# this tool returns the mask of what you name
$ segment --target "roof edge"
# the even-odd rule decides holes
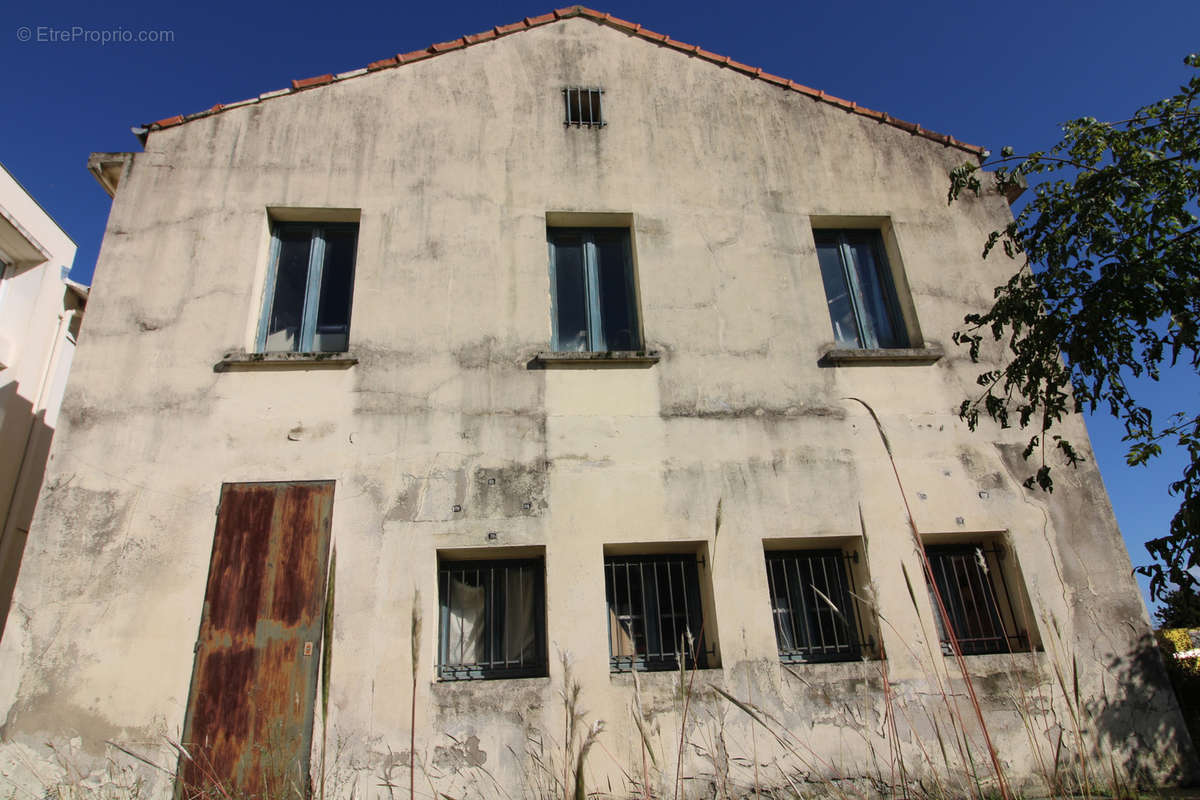
[[[949,135],[935,132],[885,113],[859,106],[855,103],[731,59],[645,28],[641,25],[580,5],[575,5],[506,25],[496,26],[486,31],[431,45],[422,50],[411,51],[368,63],[366,67],[337,74],[327,74],[290,81],[290,88],[266,92],[250,99],[228,104],[217,104],[207,110],[188,115],[176,115],[144,125],[139,136],[144,143],[148,133],[169,128],[236,108],[328,85],[386,69],[394,68],[569,18],[582,17],[661,46],[668,47],[759,80],[805,95],[815,100],[908,132],[915,135],[983,158],[985,148],[961,141]]]
[[[124,153],[91,153],[87,162],[87,169],[110,197],[114,197],[126,169],[128,163],[133,157],[132,153],[122,152]]]

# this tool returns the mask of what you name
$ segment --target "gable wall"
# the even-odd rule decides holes
[[[1147,623],[1100,479],[1090,464],[1063,476],[1052,498],[1022,491],[1021,435],[994,430],[969,435],[955,411],[977,374],[949,340],[966,309],[985,307],[1009,265],[978,257],[987,232],[1011,219],[1002,197],[945,203],[946,175],[964,153],[580,18],[152,133],[116,196],[56,449],[0,655],[0,759],[43,758],[42,741],[75,735],[85,756],[98,757],[108,739],[160,747],[157,734],[180,735],[221,482],[333,479],[338,588],[329,734],[347,742],[346,773],[371,792],[392,751],[407,749],[411,673],[409,631],[415,591],[424,626],[417,672],[418,750],[437,762],[446,787],[462,787],[484,765],[513,793],[532,774],[520,762],[529,734],[560,735],[558,651],[569,653],[591,717],[608,720],[607,747],[639,766],[628,679],[608,676],[601,560],[607,544],[691,541],[708,550],[718,668],[699,679],[752,696],[807,735],[848,773],[861,774],[882,713],[877,663],[802,667],[805,680],[828,688],[818,697],[778,665],[763,570],[763,538],[867,537],[890,677],[911,700],[930,690],[931,648],[938,649],[926,597],[905,587],[921,573],[890,462],[859,397],[875,408],[890,439],[918,528],[924,533],[1008,536],[1046,647],[1057,624],[1057,658],[1079,657],[1090,693],[1115,674],[1131,692],[1096,701],[1115,742],[1141,735],[1142,752],[1164,749],[1179,735],[1172,705],[1148,681]],[[223,354],[252,346],[269,250],[268,207],[344,207],[361,211],[349,369],[214,371]],[[438,606],[433,577],[439,549],[544,547],[550,677],[500,683],[446,684],[433,681]],[[663,357],[648,369],[528,369],[551,335],[546,212],[631,213],[645,344]],[[947,352],[932,366],[819,366],[833,339],[811,232],[813,215],[874,217],[889,221],[924,343]],[[975,657],[997,738],[1012,764],[1030,764],[1024,730],[1008,699],[1008,658]],[[563,129],[561,86],[604,86],[606,129]],[[666,743],[679,719],[667,675],[643,679]],[[1050,692],[1051,654],[1022,656],[1020,673]],[[862,705],[862,728],[835,710],[849,700]],[[1168,714],[1131,720],[1133,698]],[[1089,456],[1081,422],[1065,427]],[[697,755],[686,769],[712,772]]]

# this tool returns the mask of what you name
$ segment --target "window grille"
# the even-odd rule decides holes
[[[537,676],[546,674],[544,595],[544,571],[541,558],[523,560],[442,562],[439,569],[439,648],[438,677],[444,680]]]
[[[589,88],[570,87],[562,89],[563,93],[565,109],[565,125],[580,127],[602,127],[606,124],[603,120],[601,101],[603,90],[599,88]]]
[[[611,672],[677,669],[681,652],[686,667],[704,667],[706,663],[703,638],[701,604],[696,556],[692,553],[660,556],[606,557],[605,566]]]
[[[966,655],[1025,651],[1029,649],[1028,634],[1017,625],[1017,615],[1001,562],[1005,557],[1005,550],[1000,544],[978,544],[926,546],[925,550],[935,581],[961,652]],[[936,616],[943,652],[948,655],[954,653],[939,612]],[[931,599],[936,613],[937,604]]]
[[[864,638],[860,615],[853,597],[856,592],[850,562],[857,561],[857,553],[848,555],[837,549],[766,552],[766,562],[773,619],[780,657],[785,663],[843,661],[861,659]]]

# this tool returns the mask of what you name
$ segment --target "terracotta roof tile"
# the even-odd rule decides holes
[[[675,40],[671,40],[669,36],[662,42],[666,45],[688,53],[694,53],[699,49],[698,46],[689,44]]]
[[[862,108],[851,102],[731,59],[644,28],[640,25],[581,5],[574,5],[474,34],[467,35],[455,40],[434,44],[426,48],[371,62],[363,69],[339,74],[336,79],[341,80],[410,63],[567,18],[583,17],[643,39],[681,51],[785,89],[799,93],[925,138],[978,155],[982,154],[983,148],[962,142],[951,136],[928,131],[916,124],[903,121],[884,113]],[[335,79],[332,74],[291,81],[291,88],[261,94],[255,98],[232,104],[218,104],[203,112],[185,117],[179,115],[152,123],[146,127],[153,130],[174,126],[195,118],[224,112],[236,107],[330,83]]]
[[[298,90],[331,83],[333,80],[333,74],[326,74],[304,79],[292,80],[291,85],[293,90]]]
[[[401,63],[410,63],[428,58],[433,54],[427,49],[425,50],[417,50],[402,54],[397,55],[397,60]]]
[[[732,60],[728,60],[725,65],[732,69],[751,75],[755,75],[755,68],[751,66]]]
[[[610,14],[606,14],[605,19],[607,23],[615,27],[632,32],[636,32],[641,29],[641,25],[615,17]]]

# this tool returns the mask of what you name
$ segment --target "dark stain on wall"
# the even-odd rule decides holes
[[[664,419],[683,418],[731,420],[742,419],[758,419],[766,421],[784,421],[792,419],[817,418],[824,418],[841,420],[846,418],[846,411],[840,407],[808,405],[799,404],[785,407],[770,407],[759,405],[737,406],[726,404],[716,408],[702,408],[694,404],[675,403],[663,407],[661,415]]]

